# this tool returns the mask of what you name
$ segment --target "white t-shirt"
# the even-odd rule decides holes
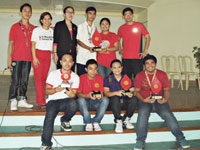
[[[46,84],[47,84],[54,88],[57,87],[62,84],[63,81],[61,77],[62,73],[62,71],[63,70],[60,69],[50,72],[49,76],[47,77]],[[62,90],[62,91],[54,93],[55,94],[49,95],[48,96],[47,100],[46,98],[46,103],[51,100],[55,100],[60,99],[69,98],[69,97],[66,93],[65,95],[65,90]],[[79,82],[79,76],[73,72],[70,73],[71,77],[69,81],[68,81],[70,85],[70,86],[72,89],[76,89],[78,90],[80,80]]]
[[[90,47],[94,47],[93,43],[91,42],[89,42],[89,40],[92,36],[95,30],[94,23],[93,23],[92,27],[89,26],[86,20],[85,22],[79,25],[78,28],[77,39],[84,43],[86,45]],[[91,53],[89,50],[84,48],[79,45],[78,46],[77,57],[76,61],[77,63],[85,65],[87,61],[87,60],[91,59],[95,59],[96,61],[96,52]]]
[[[38,27],[34,29],[32,33],[31,41],[37,42],[36,43],[36,49],[47,51],[52,51],[53,47],[53,29],[49,28],[50,29],[46,30],[41,27]]]

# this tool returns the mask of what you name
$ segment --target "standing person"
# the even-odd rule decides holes
[[[122,54],[122,63],[124,67],[123,70],[123,72],[129,76],[131,78],[134,76],[135,79],[136,74],[143,70],[143,66],[141,58],[142,58],[147,55],[149,46],[150,44],[150,37],[149,33],[142,23],[140,23],[132,20],[134,15],[133,13],[133,9],[129,8],[125,8],[122,13],[123,15],[123,17],[126,23],[120,27],[118,31],[118,35],[121,40],[122,37],[123,41],[123,51],[120,47],[121,50],[120,50]],[[142,37],[144,36],[146,40],[143,52],[142,49]]]
[[[56,23],[54,30],[54,44],[53,48],[54,56],[54,61],[56,64],[57,65],[57,69],[60,69],[61,67],[60,61],[63,55],[66,54],[71,54],[75,63],[74,64],[73,68],[72,66],[72,71],[75,71],[76,58],[77,52],[76,53],[77,40],[76,38],[77,34],[77,27],[76,25],[72,23],[72,21],[74,14],[74,8],[70,6],[66,6],[63,11],[65,18],[64,20]]]
[[[94,129],[94,131],[101,131],[100,123],[103,117],[109,103],[109,102],[108,98],[103,96],[103,79],[101,75],[97,74],[98,70],[98,66],[97,62],[93,59],[91,59],[86,62],[86,67],[85,69],[87,73],[80,76],[80,83],[78,91],[78,102],[80,111],[83,117],[83,120],[86,125],[85,128],[86,131],[93,131],[93,127]],[[97,81],[99,81],[98,82],[100,89],[100,96],[96,96],[93,92],[94,89],[93,88]],[[90,115],[89,110],[96,110],[96,114],[92,119],[91,117],[91,113]]]
[[[78,28],[78,32],[77,36],[78,44],[77,61],[77,73],[79,76],[85,73],[86,73],[85,68],[85,67],[87,60],[91,59],[95,59],[96,61],[96,52],[93,51],[93,48],[94,46],[92,42],[92,37],[95,30],[94,21],[96,17],[96,8],[92,7],[88,7],[86,10],[86,21],[79,25]]]
[[[50,150],[53,143],[51,142],[53,130],[54,128],[54,121],[56,117],[59,112],[64,112],[64,116],[61,117],[61,127],[62,127],[64,131],[70,131],[73,129],[70,125],[70,121],[71,119],[75,114],[77,110],[77,104],[74,98],[76,97],[77,90],[79,86],[79,76],[73,72],[72,73],[71,69],[74,64],[73,57],[69,54],[64,54],[61,59],[60,62],[62,68],[51,72],[48,77],[46,83],[46,94],[48,95],[46,113],[43,127],[42,140],[42,145],[40,149],[41,150]],[[70,78],[69,78],[68,82],[70,86],[67,89],[62,86],[63,85],[63,81],[62,77],[63,73],[66,74],[64,73],[70,74]]]
[[[26,100],[27,100],[26,92],[27,92],[28,83],[29,75],[31,68],[32,55],[31,52],[31,37],[34,27],[29,21],[32,15],[32,8],[30,4],[26,3],[20,7],[20,12],[21,20],[12,26],[10,32],[9,38],[8,57],[8,68],[13,69],[12,73],[10,89],[9,90],[9,98],[8,98],[11,103],[10,108],[10,110],[17,110],[17,106],[20,107],[32,108],[33,106],[32,104],[28,104]],[[18,94],[18,89],[19,91],[19,97]]]
[[[111,71],[110,70],[110,64],[112,61],[112,60],[116,59],[116,51],[118,50],[119,46],[118,38],[116,34],[112,32],[109,31],[111,23],[109,19],[107,18],[102,18],[100,22],[100,24],[102,32],[100,33],[102,40],[102,42],[107,44],[107,47],[103,47],[101,52],[98,52],[97,55],[98,69],[98,73],[102,75],[104,79],[107,75],[109,75]]]
[[[157,60],[155,56],[151,55],[147,55],[144,59],[144,71],[138,73],[135,79],[136,97],[140,100],[139,103],[139,111],[136,128],[137,140],[135,147],[135,150],[142,150],[143,147],[147,136],[148,126],[148,122],[152,109],[155,108],[155,112],[165,121],[167,125],[170,129],[172,133],[176,138],[177,142],[181,145],[182,148],[189,148],[190,146],[186,140],[181,130],[175,117],[172,112],[168,103],[168,101],[170,94],[170,84],[167,77],[166,73],[158,69],[156,69]],[[162,96],[162,98],[160,99],[150,98],[154,95],[152,94],[158,94]],[[159,89],[160,87],[160,93],[159,91],[156,93],[152,93],[154,87],[154,89]]]
[[[34,73],[36,90],[36,94],[37,94],[36,99],[37,105],[38,103],[41,107],[42,106],[46,105],[45,96],[45,90],[46,80],[49,70],[51,62],[51,54],[53,47],[53,29],[50,28],[52,17],[50,13],[48,12],[43,12],[40,17],[39,22],[40,20],[41,27],[38,27],[33,30],[31,41],[32,41],[32,47],[33,63]]]
[[[134,91],[133,81],[131,79],[129,80],[133,82],[132,83],[130,90],[130,92],[126,93],[125,94],[124,90],[121,85],[122,80],[124,76],[124,74],[122,74],[122,71],[123,67],[121,61],[117,59],[116,59],[112,61],[110,65],[112,73],[104,79],[104,92],[107,97],[109,97],[110,101],[110,106],[112,111],[114,115],[115,121],[116,123],[115,132],[123,132],[123,128],[122,126],[124,122],[126,128],[128,129],[132,129],[135,127],[131,124],[130,120],[137,106],[137,100],[133,93]],[[126,113],[122,116],[121,114],[121,110],[124,109],[125,109]]]

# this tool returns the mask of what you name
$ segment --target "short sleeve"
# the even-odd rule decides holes
[[[79,92],[83,92],[83,84],[84,80],[83,82],[83,76],[80,76],[79,83],[78,93]]]
[[[119,41],[119,40],[118,36],[114,33],[113,36],[112,40],[113,38],[113,42],[114,44]]]
[[[47,77],[46,84],[52,86],[50,87],[54,87],[56,85],[55,81],[56,83],[55,79],[56,79],[53,72],[50,72],[49,76]]]
[[[81,34],[82,26],[80,25],[78,26],[77,35],[77,40],[80,40],[81,38]]]
[[[121,32],[122,28],[120,27],[118,31],[118,35],[117,33],[119,40],[122,36]]]
[[[109,89],[109,77],[106,77],[104,80],[104,87],[108,87]]]
[[[9,37],[9,41],[15,41],[16,39],[16,35],[15,26],[13,25],[10,30]]]
[[[142,30],[142,35],[144,35],[144,36],[150,33],[148,31],[146,28],[143,24],[141,24]]]
[[[38,37],[37,32],[38,34],[37,29],[38,28],[35,28],[32,33],[31,41],[32,41],[36,42]]]
[[[78,89],[79,87],[80,80],[78,76],[76,76],[75,81],[72,86],[72,89]]]
[[[102,85],[100,89],[101,92],[105,91],[104,90],[103,86],[104,88],[103,84],[104,85],[103,77],[101,75],[99,76],[100,80],[100,84]]]

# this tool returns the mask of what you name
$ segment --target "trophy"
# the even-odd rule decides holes
[[[66,88],[66,90],[70,91],[69,90],[68,88],[70,87],[70,85],[69,81],[71,77],[70,73],[64,72],[63,74],[62,72],[61,79],[63,80],[61,84],[61,87]]]
[[[92,37],[92,41],[95,46],[94,48],[93,46],[93,51],[98,52],[98,51],[102,51],[102,49],[100,48],[102,48],[100,44],[101,44],[102,40],[101,36],[97,29],[98,28],[96,28],[94,33]]]
[[[155,77],[151,84],[152,96],[153,99],[162,99],[162,95],[159,94],[162,88],[162,86],[160,82],[157,78],[158,77]]]
[[[95,96],[97,98],[101,98],[101,94],[100,89],[104,86],[97,80],[96,79],[93,85],[93,91],[92,96]]]
[[[121,84],[122,89],[123,88],[125,94],[122,96],[126,96],[126,94],[130,93],[130,90],[129,89],[131,88],[132,82],[128,76],[126,75],[124,75],[123,79],[122,79],[120,84]]]

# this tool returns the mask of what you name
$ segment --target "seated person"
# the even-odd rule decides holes
[[[53,143],[51,141],[52,135],[54,128],[54,121],[59,112],[64,112],[64,116],[61,117],[61,126],[64,130],[65,131],[71,131],[72,127],[70,126],[70,122],[71,118],[75,115],[76,112],[78,107],[76,102],[75,99],[79,85],[79,76],[73,72],[72,73],[71,69],[74,64],[73,58],[70,54],[66,54],[64,55],[63,55],[61,60],[60,62],[62,66],[62,68],[51,72],[48,77],[46,83],[46,94],[48,95],[48,99],[46,101],[47,105],[46,109],[46,113],[43,128],[42,139],[42,143],[41,150],[46,150],[51,149],[51,147]],[[70,76],[69,80],[67,82],[69,86],[67,88],[62,85],[66,85],[62,78],[64,73],[68,73],[68,76]]]
[[[136,95],[139,100],[139,112],[137,120],[136,130],[137,140],[134,150],[142,150],[144,146],[147,135],[148,127],[148,121],[153,108],[154,108],[156,113],[162,118],[170,129],[172,133],[176,138],[177,142],[181,145],[182,148],[189,148],[190,146],[186,140],[181,130],[175,117],[172,112],[168,103],[168,101],[170,94],[170,84],[166,73],[158,69],[156,69],[156,65],[157,61],[156,57],[152,55],[148,55],[146,56],[145,56],[143,61],[144,67],[144,71],[141,72],[136,75],[135,81]]]
[[[112,61],[110,66],[111,68],[111,74],[104,79],[104,92],[107,97],[109,97],[110,101],[110,103],[109,105],[114,115],[115,121],[116,123],[115,132],[123,132],[123,126],[122,128],[123,122],[127,129],[132,129],[135,127],[131,124],[130,119],[132,117],[135,110],[137,106],[137,100],[133,93],[134,92],[133,81],[127,76],[128,79],[132,82],[130,86],[129,92],[125,92],[122,87],[121,83],[124,76],[125,76],[122,72],[123,67],[121,61],[117,59],[116,59]],[[121,114],[121,110],[124,109],[125,109],[126,113],[122,116]]]
[[[86,125],[85,128],[86,131],[93,131],[93,127],[94,129],[94,131],[101,131],[100,123],[103,117],[109,103],[109,102],[108,98],[103,96],[103,78],[101,75],[97,74],[98,70],[98,66],[97,62],[93,59],[89,59],[86,63],[86,67],[85,69],[87,73],[80,76],[80,83],[78,91],[78,102],[80,111],[82,116],[83,116],[83,120]],[[89,110],[96,110],[96,115],[92,118],[90,112],[89,114]],[[96,87],[99,91],[99,94],[94,94],[94,91]]]

